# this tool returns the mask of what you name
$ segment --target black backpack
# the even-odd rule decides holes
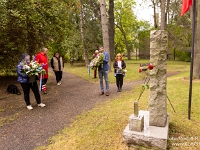
[[[10,84],[9,86],[8,84],[7,91],[9,93],[14,94],[21,95],[21,93],[16,85],[12,84]]]

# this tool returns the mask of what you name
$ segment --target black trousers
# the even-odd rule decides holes
[[[125,77],[121,74],[116,74],[116,84],[119,90],[120,89],[121,89],[123,85],[123,77]]]
[[[61,82],[62,76],[62,71],[56,71],[53,73],[55,73],[57,84],[60,80]]]
[[[33,91],[37,104],[40,104],[41,103],[41,99],[38,87],[36,80],[35,82],[29,83],[20,83],[22,87],[24,94],[24,99],[26,103],[27,107],[29,105],[31,105],[30,100],[30,89]]]

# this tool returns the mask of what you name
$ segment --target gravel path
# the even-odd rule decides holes
[[[48,94],[44,96],[41,92],[42,102],[48,106],[44,108],[37,107],[37,106],[32,94],[31,95],[31,102],[34,108],[33,110],[29,110],[25,107],[25,103],[23,100],[23,95],[18,96],[14,96],[0,100],[0,118],[4,118],[6,116],[12,116],[9,122],[0,127],[0,150],[31,150],[39,146],[43,145],[48,144],[48,139],[54,135],[68,125],[74,120],[76,116],[81,114],[84,111],[92,109],[96,103],[105,101],[117,96],[118,96],[119,92],[116,92],[116,84],[110,84],[110,96],[99,96],[100,89],[99,87],[99,83],[91,83],[73,75],[68,73],[64,72],[63,76],[62,85],[58,86],[55,83],[55,79],[54,74],[49,78],[47,86]],[[141,84],[141,80],[136,82],[128,83],[124,83],[123,89],[124,91],[131,90],[135,84]],[[2,112],[1,111],[2,108],[6,108]],[[12,117],[16,119],[12,120]]]

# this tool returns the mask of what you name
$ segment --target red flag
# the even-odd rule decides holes
[[[181,16],[185,14],[183,13],[186,13],[189,9],[191,5],[192,7],[192,0],[182,0],[182,7],[181,12]]]

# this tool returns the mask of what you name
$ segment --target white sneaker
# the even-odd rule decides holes
[[[34,108],[30,105],[29,105],[26,107],[30,110],[32,110]]]
[[[59,81],[57,84],[58,85],[60,85]]]
[[[46,105],[42,103],[38,104],[39,107],[45,107]]]

